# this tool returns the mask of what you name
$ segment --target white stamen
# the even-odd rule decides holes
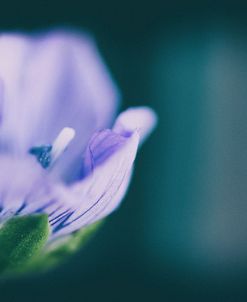
[[[75,130],[72,128],[67,127],[63,128],[53,143],[52,148],[51,154],[52,162],[54,163],[57,159],[65,150],[69,144],[73,139],[75,135]]]

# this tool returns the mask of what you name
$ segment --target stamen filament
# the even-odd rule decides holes
[[[72,128],[66,127],[61,130],[61,131],[55,140],[53,144],[54,145],[44,145],[36,147],[32,147],[29,151],[29,153],[35,156],[42,166],[42,167],[46,169],[47,168],[54,164],[59,157],[66,149],[69,144],[74,137],[75,135],[75,130]]]
[[[62,130],[57,137],[54,142],[52,146],[51,154],[52,164],[56,161],[61,154],[65,151],[67,147],[73,139],[75,135],[75,130],[72,128],[66,127],[62,129]]]

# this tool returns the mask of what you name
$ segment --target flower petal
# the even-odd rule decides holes
[[[31,203],[37,202],[36,206],[42,206],[43,200],[37,198],[41,192],[46,194],[45,191],[48,191],[48,179],[45,170],[41,168],[34,158],[27,156],[22,158],[18,158],[14,156],[5,155],[1,154],[0,159],[0,223],[16,215],[22,214]],[[33,213],[27,211],[28,214]]]
[[[109,129],[95,133],[90,141],[85,154],[85,163],[83,173],[84,178],[73,185],[69,189],[61,188],[56,198],[61,201],[61,208],[50,215],[53,232],[52,238],[70,233],[103,218],[117,208],[125,194],[129,184],[132,172],[133,163],[135,158],[141,133],[142,138],[146,137],[154,126],[154,114],[147,108],[137,108],[128,110],[121,114],[112,130]],[[133,117],[136,112],[136,119]]]
[[[119,96],[118,91],[101,59],[94,42],[88,35],[77,35],[72,33],[55,31],[48,34],[29,37],[18,34],[14,35],[9,34],[0,36],[0,75],[4,83],[4,98],[3,123],[0,138],[0,144],[4,143],[17,152],[26,152],[30,147],[41,144],[51,143],[64,126],[75,128],[77,134],[68,151],[61,162],[66,166],[81,153],[93,132],[106,127],[110,125],[115,114]]]
[[[148,107],[133,107],[121,113],[117,119],[114,126],[113,130],[118,133],[119,133],[124,136],[128,136],[132,134],[134,131],[138,131],[140,135],[140,139],[143,143],[145,140],[155,127],[157,123],[157,117],[153,110]]]
[[[0,127],[2,123],[3,113],[3,94],[4,96],[3,87],[3,83],[0,79]]]
[[[135,132],[130,137],[126,138],[109,130],[105,130],[94,135],[88,147],[90,154],[92,166],[91,167],[92,171],[89,176],[71,186],[69,189],[61,188],[57,199],[61,201],[63,205],[60,209],[51,215],[51,224],[53,231],[53,238],[73,232],[104,217],[118,206],[126,191],[130,179],[133,162],[136,155],[139,139],[139,135]]]

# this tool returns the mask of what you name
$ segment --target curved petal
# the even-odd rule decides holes
[[[88,176],[70,187],[69,189],[61,188],[56,199],[61,201],[61,206],[58,211],[53,212],[49,212],[51,225],[53,230],[52,238],[70,233],[96,221],[104,217],[117,208],[125,194],[129,184],[132,172],[133,163],[135,158],[140,137],[140,132],[143,138],[151,131],[150,128],[154,126],[154,122],[147,124],[150,119],[147,119],[148,115],[148,108],[133,109],[137,114],[137,121],[141,121],[133,126],[133,110],[131,113],[130,123],[128,123],[128,111],[121,114],[116,123],[113,130],[106,130],[96,133],[90,141],[85,154],[84,176]]]
[[[125,111],[120,114],[117,119],[113,128],[114,131],[126,137],[130,135],[135,131],[139,131],[141,143],[145,141],[147,137],[148,137],[155,127],[157,123],[157,117],[155,113],[151,108],[147,107],[132,107]]]
[[[65,165],[71,164],[75,157],[81,153],[86,143],[94,131],[104,128],[110,125],[114,116],[119,98],[119,94],[98,52],[94,42],[88,35],[77,35],[73,33],[56,31],[49,33],[30,37],[18,34],[8,34],[0,36],[0,75],[4,83],[4,94],[3,123],[0,134],[0,144],[8,145],[9,149],[18,152],[25,152],[32,146],[51,143],[64,126],[75,128],[77,135],[60,164]]]
[[[62,207],[53,213],[49,213],[51,226],[53,231],[53,238],[70,233],[96,221],[100,219],[117,207],[123,196],[127,188],[129,181],[132,167],[136,154],[138,145],[139,137],[138,133],[134,133],[128,138],[124,138],[120,135],[107,130],[95,134],[89,145],[92,167],[92,171],[89,176],[73,185],[68,190],[60,188],[57,198],[62,202]],[[114,144],[111,143],[114,135]],[[100,153],[98,148],[101,144]],[[117,139],[119,144],[116,144]],[[107,160],[102,160],[103,157]],[[113,151],[113,145],[115,150]]]

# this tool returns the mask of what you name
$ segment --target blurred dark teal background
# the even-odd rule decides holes
[[[119,211],[113,214],[88,246],[73,257],[69,263],[45,275],[0,283],[0,301],[117,301],[247,301],[247,57],[247,4],[239,1],[150,1],[45,1],[10,1],[1,4],[0,30],[41,30],[53,27],[67,26],[91,31],[97,39],[99,47],[123,94],[123,108],[135,105],[148,105],[155,109],[159,117],[158,128],[141,151],[137,160],[135,174],[128,194]]]

